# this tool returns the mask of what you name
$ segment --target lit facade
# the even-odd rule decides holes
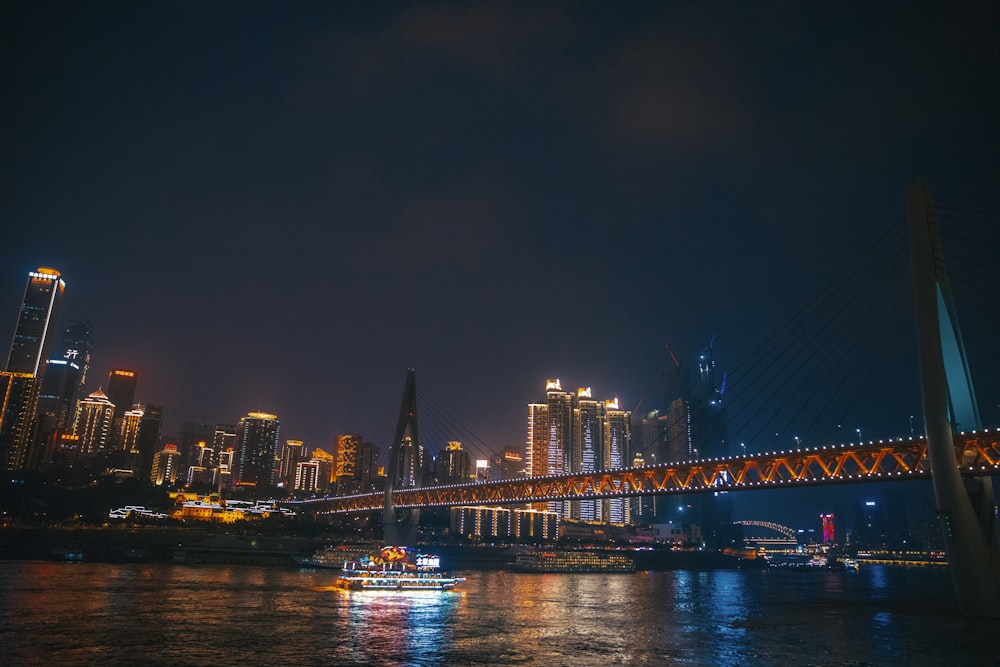
[[[304,443],[300,440],[286,440],[281,449],[279,469],[279,482],[287,487],[293,486],[295,481],[296,471],[296,465],[304,459]]]
[[[156,453],[153,462],[150,478],[153,484],[161,486],[165,484],[171,485],[175,483],[180,465],[181,454],[176,445],[168,443],[164,447],[164,449]]]
[[[3,399],[0,409],[0,465],[9,470],[18,470],[35,465],[31,450],[31,434],[37,407],[50,332],[65,285],[58,271],[43,267],[30,273],[23,297],[18,319],[5,368],[0,377],[0,395]]]
[[[446,445],[445,450],[438,454],[435,466],[436,479],[438,484],[458,484],[470,482],[470,457],[468,452],[462,449],[460,442],[452,441]]]
[[[115,406],[101,390],[92,393],[85,399],[79,400],[76,416],[74,420],[74,433],[80,437],[80,453],[87,455],[99,454],[107,450],[113,421]]]
[[[236,470],[237,480],[240,485],[248,485],[262,487],[269,487],[275,484],[275,464],[279,440],[280,424],[276,415],[262,412],[250,412],[247,416],[241,419],[237,428]]]
[[[479,506],[451,507],[451,532],[460,535],[485,539],[493,538],[526,542],[544,542],[555,541],[558,537],[559,518],[554,512]]]

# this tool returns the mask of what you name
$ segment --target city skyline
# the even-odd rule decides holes
[[[10,103],[0,110],[7,159],[0,168],[0,246],[0,336],[9,336],[25,273],[41,265],[55,266],[67,280],[62,318],[93,323],[93,358],[85,394],[117,368],[137,371],[136,400],[163,406],[164,435],[179,437],[183,422],[233,423],[252,409],[279,415],[283,437],[326,449],[338,433],[359,433],[369,442],[389,441],[406,369],[417,369],[420,389],[496,450],[525,444],[524,410],[545,377],[619,396],[625,409],[661,407],[662,372],[673,364],[663,341],[689,366],[715,330],[718,371],[731,371],[903,215],[902,190],[910,179],[925,179],[935,203],[998,212],[996,84],[985,73],[997,70],[997,7],[720,7],[646,3],[582,6],[484,2],[465,7],[428,3],[410,7],[222,2],[209,6],[111,3],[98,6],[7,4],[0,10],[0,39],[6,55],[0,77]],[[848,435],[904,434],[918,409],[911,335],[904,326],[857,407],[871,410],[843,425]],[[986,422],[1000,418],[994,351],[975,346],[976,326],[967,326]],[[769,433],[749,449],[770,447],[778,436]],[[782,432],[780,441],[792,447],[798,432]]]

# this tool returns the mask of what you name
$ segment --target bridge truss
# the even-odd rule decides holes
[[[723,458],[661,464],[647,467],[446,486],[395,489],[392,504],[397,508],[411,508],[477,505],[502,505],[634,496],[770,489],[833,484],[930,479],[930,466],[925,438],[910,438],[756,454]],[[969,476],[1000,474],[1000,429],[957,434],[954,441],[957,459],[962,475]],[[380,510],[383,506],[384,494],[377,493],[283,503],[287,507],[315,513],[339,513]]]

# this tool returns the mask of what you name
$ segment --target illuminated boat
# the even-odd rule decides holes
[[[413,549],[402,547],[385,547],[375,556],[366,556],[356,560],[344,560],[342,571],[336,582],[337,587],[354,591],[386,590],[425,591],[443,591],[450,590],[466,579],[459,577],[450,577],[440,570],[440,560],[438,556],[418,553]]]
[[[537,573],[634,573],[637,567],[632,559],[616,554],[602,554],[594,551],[526,550],[518,553],[513,566],[515,571]]]
[[[299,565],[309,568],[331,569],[342,570],[345,562],[357,560],[370,553],[372,547],[348,546],[340,546],[334,547],[330,546],[316,551],[311,556],[299,559]]]

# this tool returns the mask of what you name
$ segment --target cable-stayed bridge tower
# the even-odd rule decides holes
[[[965,616],[1000,618],[1000,552],[997,548],[992,482],[989,476],[962,478],[953,434],[959,429],[970,430],[982,427],[952,297],[943,266],[935,261],[929,197],[924,184],[914,182],[907,190],[906,207],[911,233],[911,270],[915,305],[922,398],[928,454],[938,513],[959,604]]]

